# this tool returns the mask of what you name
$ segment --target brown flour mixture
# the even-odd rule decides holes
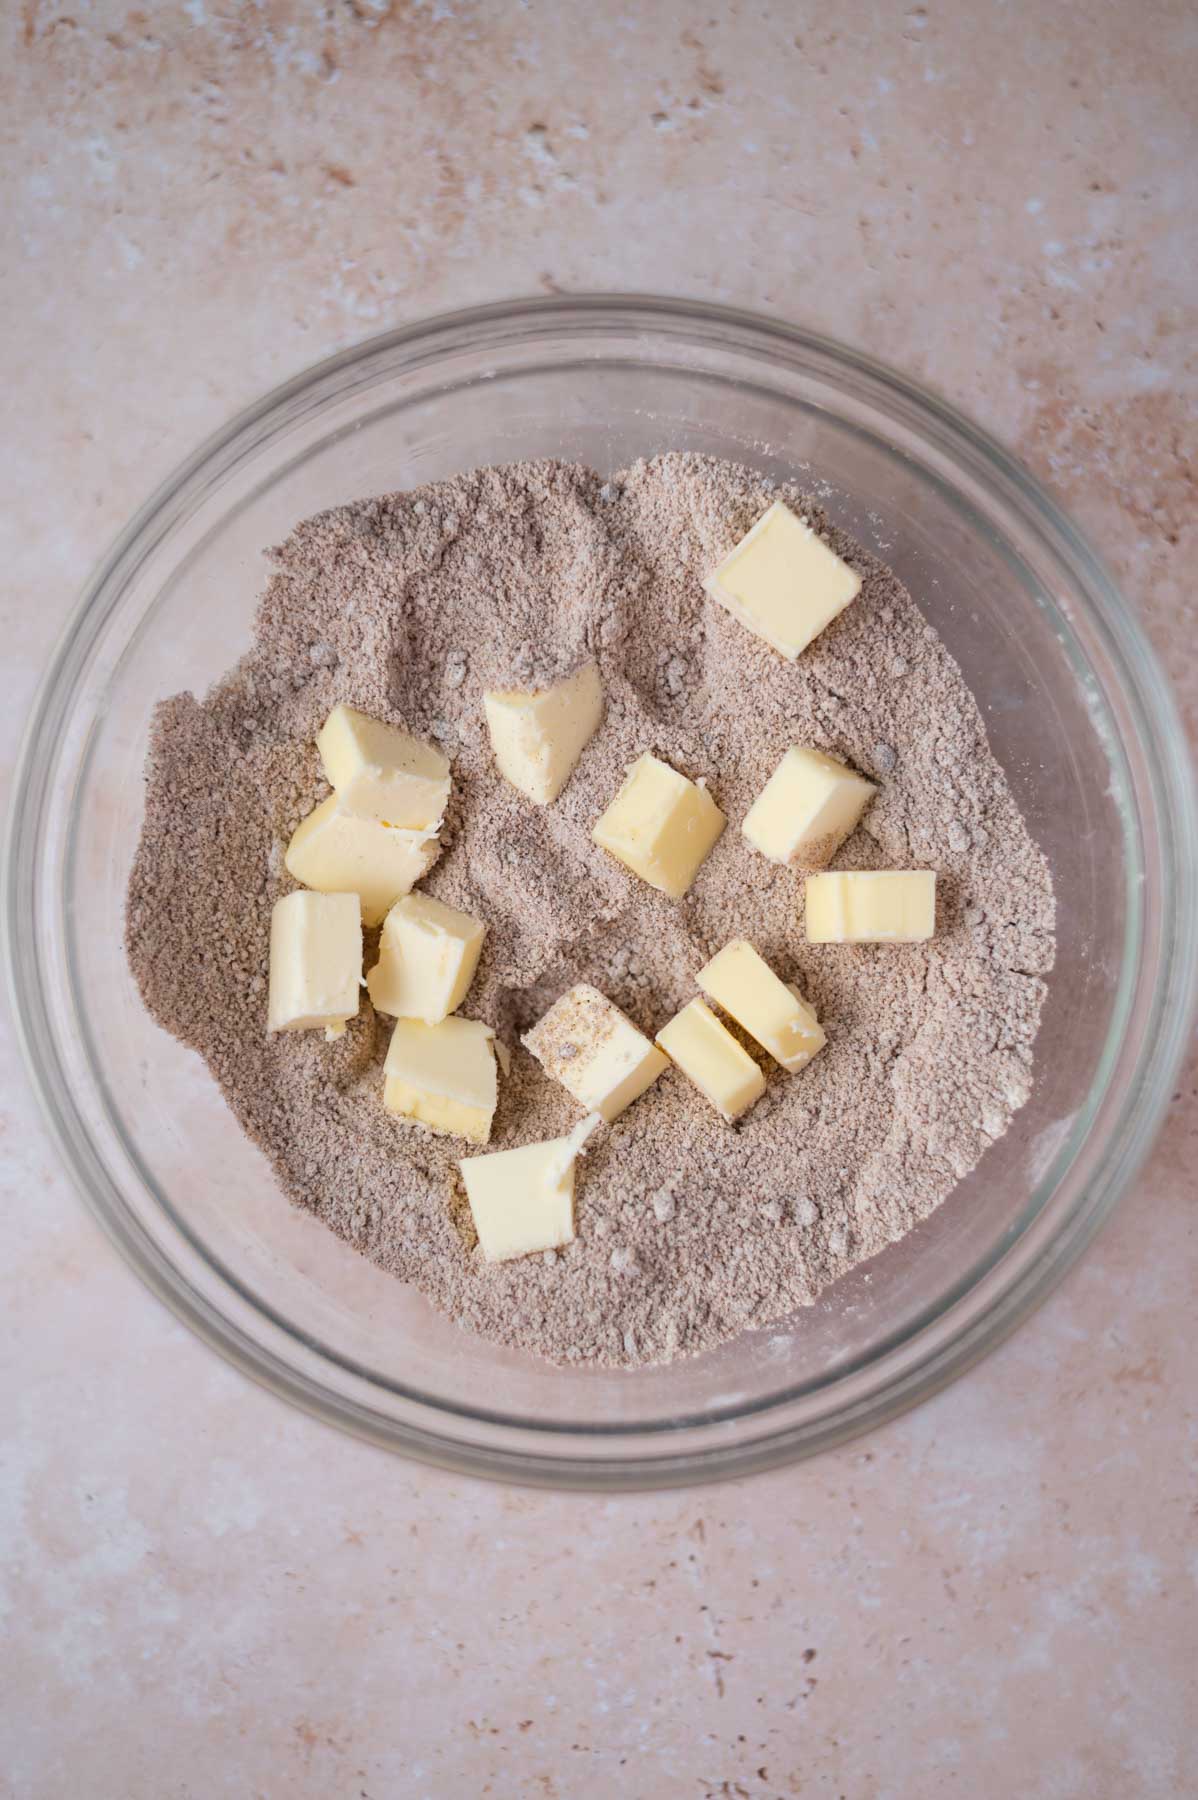
[[[473,1331],[559,1360],[635,1364],[693,1352],[786,1315],[934,1210],[1029,1096],[1034,1038],[1053,955],[1054,896],[1046,863],[1026,831],[959,671],[896,578],[793,490],[708,458],[666,454],[606,482],[585,468],[544,463],[481,470],[414,492],[338,509],[301,524],[276,556],[250,652],[202,704],[186,693],[160,704],[154,716],[144,831],[130,881],[126,945],[147,1007],[165,1028],[201,1053],[246,1132],[263,1148],[291,1198]],[[311,741],[339,700],[440,741],[453,760],[454,795],[427,891],[487,922],[486,950],[463,1012],[488,1021],[515,1052],[496,1113],[493,1150],[566,1132],[580,1111],[517,1041],[568,985],[591,981],[650,1034],[696,993],[694,972],[733,936],[745,936],[817,1006],[829,1043],[805,1071],[788,1076],[759,1052],[769,1090],[737,1127],[729,1127],[674,1069],[592,1142],[578,1172],[575,1242],[562,1252],[491,1267],[479,1255],[455,1167],[466,1145],[422,1133],[383,1112],[381,1067],[392,1025],[368,1004],[335,1044],[316,1032],[266,1036],[266,981],[270,907],[291,886],[281,854],[297,823],[326,792]],[[938,935],[930,944],[893,947],[811,946],[803,940],[800,879],[750,850],[738,825],[792,741],[831,751],[879,782],[879,792],[836,866],[929,866],[938,870]],[[800,508],[864,578],[861,595],[794,665],[785,661],[705,597],[699,581],[777,496]],[[646,749],[708,785],[731,822],[682,902],[667,901],[592,845],[589,832],[633,758]],[[559,801],[538,809],[497,776],[482,719],[481,689],[560,677],[590,654],[600,663],[607,717]]]

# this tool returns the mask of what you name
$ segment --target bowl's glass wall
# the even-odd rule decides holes
[[[943,1336],[1011,1255],[1044,1254],[1089,1176],[1092,1132],[1151,997],[1154,924],[1141,903],[1146,852],[1134,740],[1100,634],[1091,634],[1043,547],[1002,527],[985,496],[910,430],[898,406],[885,418],[867,387],[849,390],[817,358],[771,369],[753,347],[595,325],[587,333],[547,331],[441,343],[426,357],[382,348],[277,404],[156,514],[106,577],[111,611],[81,657],[58,734],[59,772],[40,829],[39,955],[50,970],[49,1023],[76,1142],[85,1141],[101,1203],[144,1266],[237,1354],[290,1372],[293,1393],[380,1432],[461,1440],[474,1462],[556,1450],[564,1457],[638,1456],[698,1450],[735,1453],[776,1415],[789,1425],[866,1416],[882,1363],[896,1381],[929,1333]],[[833,517],[896,569],[963,669],[1027,820],[1051,862],[1059,904],[1059,958],[1039,1042],[1034,1099],[934,1219],[789,1322],[694,1360],[630,1375],[555,1369],[464,1334],[282,1199],[263,1156],[244,1139],[197,1058],[167,1038],[144,1013],[121,951],[124,888],[140,825],[147,724],[156,699],[185,688],[201,694],[247,646],[268,547],[312,511],[484,463],[533,456],[580,457],[605,472],[660,450],[684,448],[746,460],[769,474],[804,477]]]

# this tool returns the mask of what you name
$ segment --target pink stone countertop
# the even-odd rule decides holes
[[[720,1489],[607,1501],[507,1491],[408,1466],[301,1417],[224,1366],[139,1287],[66,1186],[7,1039],[0,1096],[4,1369],[0,1483],[0,1793],[24,1797],[370,1796],[849,1796],[1015,1795],[1112,1800],[1198,1793],[1194,1347],[1198,1096],[1191,1062],[1146,1175],[1082,1265],[1016,1338],[948,1392],[880,1433],[803,1467]],[[4,478],[1,750],[5,784],[36,677],[87,569],[148,489],[206,432],[271,384],[379,327],[474,301],[534,291],[643,287],[770,309],[867,347],[953,398],[1025,457],[1093,534],[1129,591],[1198,724],[1195,496],[1198,16],[1185,0],[802,5],[433,0],[12,1],[2,20]]]

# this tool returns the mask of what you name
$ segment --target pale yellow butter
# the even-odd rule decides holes
[[[591,1132],[601,1123],[598,1115],[589,1115],[566,1137],[463,1160],[459,1164],[475,1226],[486,1261],[495,1262],[562,1247],[574,1238],[573,1203],[576,1159]]]
[[[657,1043],[729,1123],[740,1117],[762,1094],[766,1083],[760,1068],[702,1001],[695,999],[682,1009],[657,1035]]]
[[[614,1004],[590,984],[579,983],[560,998],[522,1040],[550,1076],[560,1082],[587,1111],[597,1112],[609,1124],[651,1085],[667,1065],[667,1059]]]
[[[339,798],[341,811],[406,829],[435,830],[442,820],[450,789],[450,766],[442,752],[399,729],[373,719],[351,707],[339,704],[331,713],[315,740],[325,775]]]
[[[807,876],[805,883],[805,919],[807,940],[818,943],[849,943],[921,941],[932,938],[935,924],[935,873],[930,871],[885,871],[837,872]]]
[[[859,594],[862,580],[795,514],[780,501],[774,503],[704,582],[707,592],[739,620],[791,661]]]
[[[390,907],[430,870],[440,851],[439,840],[430,832],[395,828],[341,810],[336,793],[317,806],[296,830],[285,854],[285,866],[294,877],[308,887],[327,893],[355,892],[360,898],[362,918],[368,927],[379,924]]]
[[[624,783],[593,829],[593,840],[648,883],[673,899],[685,895],[700,866],[724,829],[726,819],[705,788],[683,776],[650,753],[644,753],[629,768]]]
[[[816,750],[794,746],[789,748],[742,823],[743,836],[758,850],[776,863],[811,869],[823,868],[854,828],[875,793],[875,786],[832,757]]]
[[[419,1018],[431,1025],[443,1020],[461,1004],[473,978],[483,944],[485,926],[471,916],[424,894],[411,894],[397,901],[385,918],[379,944],[379,960],[366,977],[371,1000],[377,1011],[399,1017]]]
[[[537,805],[552,802],[566,785],[585,747],[601,723],[603,712],[603,692],[597,667],[592,661],[558,684],[536,692],[508,690],[483,692],[483,703],[494,756],[502,775]]]
[[[327,894],[297,891],[278,899],[272,911],[269,961],[268,1030],[279,1031],[323,1027],[331,1037],[342,1034],[346,1021],[358,1013],[362,956],[362,923],[356,894]]]
[[[733,940],[697,974],[698,985],[787,1070],[793,1072],[804,1066],[825,1045],[825,1034],[814,1013],[793,985],[782,981],[747,940]]]
[[[384,1067],[384,1104],[387,1110],[421,1123],[437,1135],[459,1135],[478,1145],[488,1142],[497,1099],[496,1058],[491,1027],[474,1020],[451,1017],[431,1026],[415,1019],[400,1018],[395,1025]]]

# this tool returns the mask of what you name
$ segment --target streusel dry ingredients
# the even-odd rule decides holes
[[[155,709],[148,762],[145,823],[129,886],[126,947],[146,1005],[162,1026],[197,1051],[292,1200],[473,1332],[561,1361],[634,1365],[692,1353],[785,1316],[928,1216],[1001,1134],[1030,1093],[1033,1045],[1053,956],[1054,899],[1048,866],[1026,829],[958,668],[895,575],[834,527],[811,499],[739,465],[666,454],[607,479],[586,468],[540,461],[490,469],[327,512],[302,523],[276,551],[248,654],[204,699],[178,694]],[[744,938],[817,1012],[827,1043],[803,1068],[788,1074],[733,1023],[729,1029],[765,1073],[765,1095],[731,1125],[672,1067],[588,1142],[578,1167],[574,1239],[558,1251],[488,1264],[477,1245],[458,1165],[469,1146],[389,1115],[380,1102],[391,1023],[365,997],[342,1035],[265,1029],[271,907],[295,885],[282,861],[291,833],[328,791],[313,744],[322,723],[340,701],[442,747],[454,772],[440,855],[419,890],[487,923],[481,959],[462,1012],[491,1027],[512,1058],[499,1084],[490,1151],[568,1135],[581,1109],[519,1041],[570,987],[590,983],[650,1038],[696,995],[696,972],[732,938]],[[790,744],[827,751],[878,786],[833,868],[936,870],[936,935],[926,942],[868,945],[806,942],[797,876],[756,852],[739,826]],[[859,595],[791,662],[706,594],[701,582],[777,498],[799,511],[863,580]],[[682,899],[670,899],[620,866],[590,835],[633,763],[647,751],[706,788],[730,821]],[[602,677],[604,718],[558,799],[536,806],[498,773],[484,717],[483,690],[542,687],[591,659]],[[366,931],[366,966],[376,962],[377,931]]]

